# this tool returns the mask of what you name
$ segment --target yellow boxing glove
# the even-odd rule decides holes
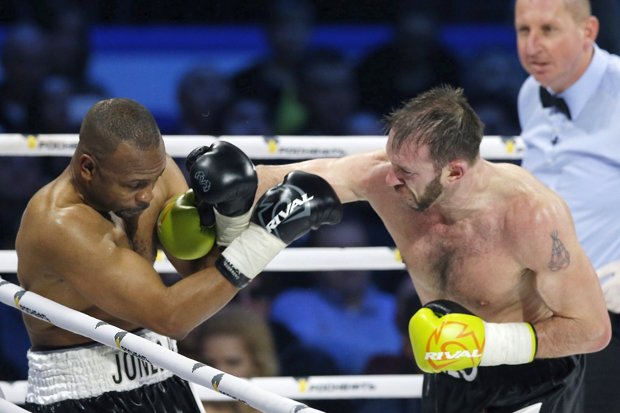
[[[177,258],[185,260],[192,260],[205,256],[212,248],[215,242],[216,236],[215,226],[208,227],[201,224],[200,214],[194,203],[194,195],[191,189],[167,203],[160,213],[157,222],[157,232],[159,240],[166,251]]]
[[[409,334],[416,362],[420,369],[427,373],[436,373],[446,371],[454,371],[481,366],[491,366],[503,364],[524,364],[533,361],[537,348],[537,340],[535,331],[532,325],[526,322],[508,323],[487,323],[458,304],[447,300],[439,300],[428,303],[414,314],[409,323]]]

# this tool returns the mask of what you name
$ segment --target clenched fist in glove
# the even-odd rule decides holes
[[[205,205],[213,207],[218,245],[227,246],[242,231],[248,227],[252,206],[256,192],[258,182],[254,164],[245,153],[232,144],[225,141],[218,141],[209,146],[196,148],[187,156],[185,164],[189,173],[190,185],[194,192],[198,209],[209,210]]]
[[[332,187],[322,177],[299,171],[295,171],[288,174],[281,183],[266,191],[256,203],[249,227],[231,242],[216,262],[216,266],[224,276],[236,287],[241,288],[248,284],[275,256],[289,244],[309,231],[326,224],[331,225],[340,222],[342,215],[342,205]]]
[[[207,255],[214,245],[216,236],[214,226],[203,225],[203,218],[207,211],[200,212],[196,205],[193,192],[191,189],[169,201],[159,214],[157,222],[157,233],[159,240],[166,252],[178,258],[186,260],[193,260]]]
[[[438,300],[429,303],[415,313],[409,324],[409,334],[416,362],[420,369],[428,373],[434,373],[446,371],[455,371],[478,366],[492,366],[504,364],[524,364],[533,361],[537,350],[537,339],[533,326],[527,322],[505,323],[487,323],[458,304],[447,300]]]

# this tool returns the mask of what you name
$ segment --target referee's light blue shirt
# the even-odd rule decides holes
[[[620,260],[620,57],[609,53],[595,45],[593,59],[587,70],[577,82],[559,95],[565,99],[571,113],[572,121],[553,108],[543,108],[539,98],[539,84],[531,75],[522,85],[518,99],[518,110],[523,139],[527,146],[522,165],[565,199],[572,212],[579,240],[596,268],[613,261]]]

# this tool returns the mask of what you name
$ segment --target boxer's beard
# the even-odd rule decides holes
[[[420,212],[424,211],[434,203],[436,199],[440,196],[443,191],[443,187],[440,181],[441,174],[438,174],[427,186],[417,201],[415,205],[411,205],[412,209]]]

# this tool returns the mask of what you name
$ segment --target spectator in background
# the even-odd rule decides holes
[[[384,135],[383,124],[380,116],[372,112],[366,111],[362,111],[356,113],[348,119],[346,131],[348,135],[354,136],[361,135]]]
[[[51,75],[44,78],[35,92],[34,98],[30,103],[28,109],[28,132],[37,134],[42,133],[55,134],[78,133],[80,125],[72,122],[70,115],[70,106],[71,100],[74,90],[72,82],[64,76]],[[66,168],[66,160],[63,160],[65,165]]]
[[[241,97],[231,101],[227,107],[223,110],[222,129],[221,131],[223,135],[274,135],[274,128],[272,124],[272,119],[268,106],[262,101],[256,98]]]
[[[41,187],[47,182],[47,177],[42,157],[23,157],[0,157],[0,230],[1,238],[0,249],[7,249],[11,250],[15,248],[15,236],[20,223],[21,216],[30,197]]]
[[[190,333],[179,345],[179,351],[187,356],[217,369],[241,378],[245,378],[269,376],[277,376],[279,371],[278,360],[271,331],[265,319],[250,310],[234,304],[229,304]],[[249,413],[258,411],[240,402],[203,402],[206,411],[212,413]]]
[[[224,109],[229,103],[234,95],[229,78],[225,74],[213,66],[203,65],[192,68],[182,75],[177,88],[177,99],[180,110],[180,123],[174,133],[182,135],[221,135],[221,125]]]
[[[236,94],[240,96],[259,98],[267,103],[270,112],[273,116],[273,123],[277,134],[291,134],[299,129],[304,120],[304,114],[299,102],[298,93],[298,74],[301,63],[309,47],[309,42],[314,22],[314,6],[309,0],[269,0],[266,10],[264,30],[269,47],[269,55],[237,74],[234,79]]]
[[[398,8],[395,18],[393,41],[369,53],[359,64],[357,68],[362,109],[370,110],[381,115],[389,113],[405,100],[413,97],[433,86],[443,83],[458,85],[460,71],[458,61],[449,50],[443,47],[438,40],[438,25],[432,14],[419,12],[415,6],[407,5]]]
[[[401,339],[393,321],[396,313],[396,304],[394,296],[378,291],[373,285],[370,271],[362,270],[353,271],[328,271],[317,275],[318,281],[316,287],[305,289],[293,289],[283,292],[275,298],[272,307],[271,320],[284,326],[304,344],[316,347],[332,357],[343,374],[360,374],[369,360],[375,354],[396,354],[400,351]],[[353,247],[369,245],[369,234],[360,222],[349,220],[329,228],[323,228],[311,237],[310,244],[316,247]]]
[[[90,78],[89,66],[91,57],[90,28],[89,16],[84,9],[73,6],[56,7],[52,16],[50,16],[48,39],[49,49],[49,66],[50,74],[64,77],[71,82],[76,96],[87,95],[95,95],[99,97],[106,94],[105,88]]]
[[[22,320],[22,313],[11,306],[4,305],[0,305],[0,381],[6,381],[27,380],[28,363],[26,357],[26,353],[30,346],[30,340]],[[3,279],[13,283],[17,283],[17,278],[15,274],[1,274]]]
[[[620,126],[620,57],[610,54],[595,44],[600,22],[592,15],[589,0],[516,0],[515,25],[519,58],[524,68],[530,75],[522,86],[518,98],[518,109],[523,138],[527,146],[522,165],[565,199],[574,219],[578,238],[592,263],[598,270],[612,323],[613,335],[610,344],[602,351],[586,355],[585,396],[585,412],[617,412],[620,401],[620,281],[620,226],[617,207],[620,203],[620,148],[618,141]]]
[[[91,106],[102,99],[109,97],[109,93],[104,86],[92,79],[89,71],[92,52],[90,37],[90,16],[85,9],[75,5],[57,5],[54,9],[48,23],[49,28],[48,40],[50,57],[49,62],[51,75],[65,78],[71,84],[72,90],[71,95],[67,103],[67,114],[70,133],[77,133],[82,120]]]
[[[484,125],[484,131],[485,135],[515,136],[519,134],[520,130],[514,102],[511,104],[501,99],[495,99],[491,96],[483,98],[479,97],[470,101],[473,108],[479,116]]]
[[[519,134],[518,118],[516,106],[516,101],[520,86],[525,77],[517,59],[512,52],[494,46],[483,49],[474,57],[466,59],[463,72],[462,83],[472,105],[485,125],[485,134],[514,135]],[[505,118],[501,125],[497,125],[501,118]],[[482,108],[482,112],[477,111]]]
[[[348,127],[358,112],[358,90],[355,78],[354,67],[344,54],[335,49],[322,48],[313,51],[307,55],[300,73],[300,100],[306,114],[306,119],[302,127],[296,134],[303,135],[346,135],[350,133]]]
[[[48,71],[48,58],[46,38],[44,32],[33,23],[25,22],[13,25],[8,29],[4,44],[2,45],[1,60],[3,75],[3,79],[0,85],[0,132],[23,133],[27,132],[28,122],[28,111],[33,102],[36,92]]]

